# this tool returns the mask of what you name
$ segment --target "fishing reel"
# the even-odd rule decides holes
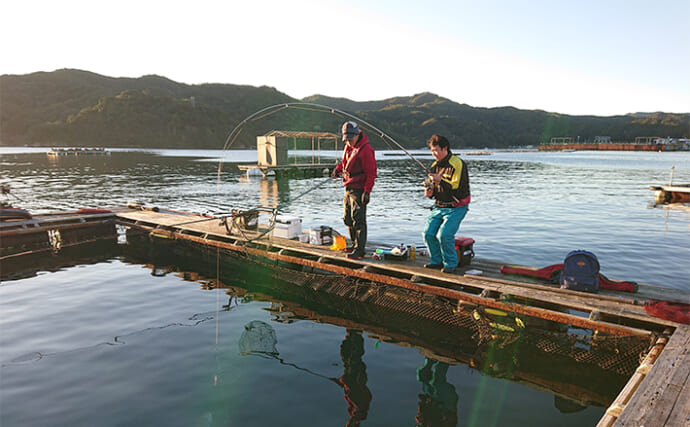
[[[423,180],[422,184],[425,189],[429,189],[429,190],[433,188],[433,186],[429,179],[424,179],[426,180]]]

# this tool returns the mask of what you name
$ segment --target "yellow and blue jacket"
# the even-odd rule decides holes
[[[465,162],[454,154],[449,150],[447,156],[443,159],[432,164],[430,170],[433,173],[439,174],[442,178],[439,183],[433,185],[433,193],[432,197],[436,199],[436,206],[444,208],[464,206],[469,204],[471,199],[470,193],[469,176]]]

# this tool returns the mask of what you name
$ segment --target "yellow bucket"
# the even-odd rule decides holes
[[[330,246],[330,250],[337,251],[341,251],[345,249],[346,249],[346,239],[344,236],[340,235],[336,235],[335,237],[334,235],[334,241],[332,245]]]

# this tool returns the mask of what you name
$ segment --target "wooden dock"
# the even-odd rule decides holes
[[[114,212],[110,210],[90,209],[83,209],[70,212],[64,212],[35,216],[31,219],[4,221],[0,222],[0,262],[7,262],[11,259],[25,255],[48,252],[57,252],[64,248],[111,238],[115,235],[117,218]]]
[[[632,427],[643,426],[690,426],[690,359],[688,355],[690,347],[690,325],[680,325],[669,339],[663,338],[657,343],[658,351],[654,348],[640,366],[616,400],[609,408],[597,427],[620,426]]]
[[[688,353],[690,334],[688,326],[651,316],[644,309],[645,301],[656,300],[690,303],[690,292],[643,284],[635,294],[602,290],[595,295],[562,289],[539,279],[514,276],[507,277],[500,273],[501,262],[475,258],[470,265],[458,268],[453,275],[422,267],[427,257],[418,257],[414,260],[376,260],[370,257],[360,260],[348,260],[343,253],[332,251],[326,246],[317,246],[293,240],[265,236],[255,239],[262,231],[242,231],[231,235],[218,218],[208,218],[196,215],[150,209],[119,207],[108,212],[74,213],[62,215],[37,216],[27,222],[3,223],[0,232],[4,252],[0,262],[38,251],[56,251],[55,229],[59,236],[72,236],[63,243],[71,245],[88,240],[87,234],[99,229],[99,237],[115,237],[115,225],[171,242],[180,241],[240,254],[248,259],[263,259],[273,263],[295,266],[299,271],[331,274],[388,285],[418,295],[422,302],[425,295],[455,302],[459,313],[466,307],[486,307],[532,318],[574,326],[613,336],[657,339],[656,343],[624,389],[601,421],[600,425],[688,425],[690,359]],[[31,236],[31,246],[24,247],[16,242],[24,236]],[[7,237],[14,239],[14,253],[6,252]],[[481,275],[467,274],[469,270],[481,270]],[[84,224],[95,228],[89,231]]]
[[[371,256],[361,260],[349,260],[341,253],[332,251],[326,246],[316,246],[294,240],[275,238],[256,240],[250,245],[244,245],[245,236],[227,235],[225,227],[220,225],[218,220],[184,216],[168,213],[126,209],[120,209],[115,212],[121,224],[207,245],[221,247],[318,269],[458,299],[469,302],[554,320],[604,332],[627,335],[645,333],[649,330],[662,330],[667,327],[676,327],[677,323],[649,316],[642,305],[649,299],[672,301],[690,301],[690,293],[652,285],[640,285],[638,293],[632,294],[609,291],[592,294],[560,289],[556,286],[520,277],[519,281],[507,278],[500,273],[500,262],[475,259],[471,265],[458,268],[455,275],[424,268],[425,258],[419,257],[413,261],[374,260]],[[508,297],[570,309],[582,312],[584,316],[569,314],[558,311],[551,312],[539,307],[507,302]],[[469,275],[464,272],[475,269],[482,270],[482,276]]]

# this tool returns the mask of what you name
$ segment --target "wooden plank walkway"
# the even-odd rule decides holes
[[[627,294],[612,292],[591,294],[561,289],[557,286],[527,281],[507,280],[500,272],[500,263],[486,260],[475,260],[471,265],[457,270],[455,275],[422,268],[426,258],[419,257],[415,260],[397,261],[375,260],[368,257],[362,260],[348,260],[343,253],[330,251],[327,246],[318,246],[280,238],[265,238],[255,241],[250,246],[244,245],[242,236],[228,236],[225,227],[221,226],[218,219],[205,219],[201,217],[123,208],[116,210],[119,219],[126,224],[174,234],[176,238],[182,238],[199,243],[238,249],[314,268],[363,278],[497,308],[571,324],[605,332],[631,334],[636,335],[670,326],[675,327],[676,323],[652,317],[645,312],[643,303],[651,297],[657,299],[690,301],[690,293],[683,291],[642,284],[637,294]],[[532,303],[555,304],[563,309],[578,311],[580,315],[559,313],[525,305],[505,302],[515,297]],[[471,269],[481,269],[484,273],[480,276],[464,274]],[[624,320],[632,322],[630,327],[614,326],[607,322],[625,324]]]
[[[682,325],[677,328],[668,341],[660,355],[650,369],[649,364],[643,363],[635,375],[645,374],[637,389],[629,393],[629,386],[624,389],[598,425],[600,427],[617,426],[621,427],[656,426],[690,426],[690,326]],[[634,381],[634,376],[629,384]]]

